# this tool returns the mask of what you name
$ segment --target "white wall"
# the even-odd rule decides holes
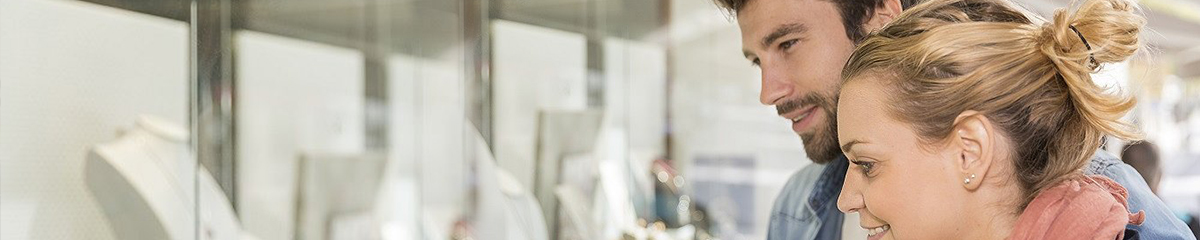
[[[533,189],[535,153],[538,112],[544,110],[583,110],[587,104],[586,79],[586,41],[582,34],[567,32],[497,19],[493,24],[493,54],[492,58],[494,122],[493,148],[499,166],[513,173],[527,189]]]
[[[75,1],[33,0],[0,0],[0,239],[113,239],[112,233],[102,212],[82,181],[82,169],[87,147],[115,139],[118,129],[131,127],[137,114],[154,114],[182,124],[187,123],[188,29],[186,23]]]
[[[292,239],[294,235],[297,171],[297,162],[303,154],[354,154],[363,152],[364,131],[363,110],[363,58],[361,53],[354,50],[250,31],[239,31],[233,36],[237,51],[237,84],[236,107],[238,170],[238,191],[236,199],[244,229],[263,239]]]

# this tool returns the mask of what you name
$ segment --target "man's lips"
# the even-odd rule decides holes
[[[781,116],[792,121],[793,123],[798,122],[811,115],[816,106],[807,106],[787,113],[782,115]]]

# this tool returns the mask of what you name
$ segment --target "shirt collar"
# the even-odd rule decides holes
[[[808,200],[809,205],[814,209],[824,205],[831,201],[836,202],[842,188],[845,176],[848,166],[848,160],[844,155],[840,155],[832,161],[827,163],[815,185],[813,191]]]

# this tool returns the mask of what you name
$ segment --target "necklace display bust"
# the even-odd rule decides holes
[[[88,152],[84,172],[86,184],[107,217],[116,237],[121,239],[245,239],[231,205],[208,171],[198,165],[188,143],[188,132],[182,127],[167,120],[151,116],[139,116],[133,129],[127,131],[114,141],[95,145]],[[199,217],[195,214],[197,210],[201,211]],[[201,203],[197,208],[196,199]]]

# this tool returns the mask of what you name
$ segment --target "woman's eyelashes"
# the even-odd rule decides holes
[[[858,167],[863,174],[864,176],[871,177],[874,169],[875,167],[875,162],[870,161],[854,160],[850,160],[850,162],[858,166]]]

